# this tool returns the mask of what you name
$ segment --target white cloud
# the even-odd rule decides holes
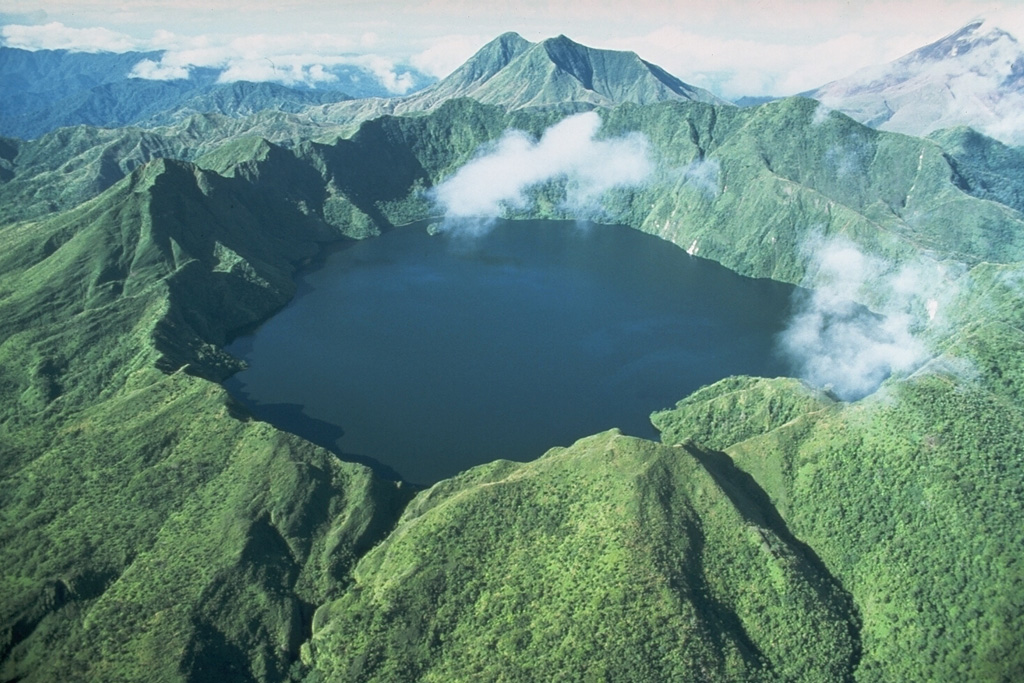
[[[29,50],[51,49],[56,50],[60,49],[84,52],[124,52],[142,49],[145,43],[125,34],[103,28],[71,28],[57,21],[41,25],[28,25],[10,24],[0,27],[0,37],[4,46]]]
[[[398,95],[407,93],[415,84],[411,75],[407,73],[399,73],[393,60],[375,55],[363,55],[350,58],[340,58],[348,61],[338,61],[339,64],[348,64],[363,68],[372,73],[381,85],[390,93]]]
[[[268,57],[261,60],[255,60],[241,59],[228,62],[225,69],[218,77],[218,83],[231,83],[241,81],[264,82],[277,82],[285,85],[312,84],[308,81],[306,71],[300,66],[288,65],[284,63],[280,64]]]
[[[813,88],[869,65],[887,62],[938,38],[979,15],[994,17],[994,22],[1024,38],[1024,11],[1014,0],[918,0],[850,2],[846,0],[734,0],[712,3],[672,0],[640,0],[626,9],[613,3],[551,3],[545,0],[531,0],[501,5],[472,3],[467,0],[399,0],[387,3],[314,3],[309,0],[226,0],[214,3],[191,0],[141,0],[132,4],[107,0],[54,0],[41,15],[34,0],[6,0],[6,16],[25,22],[46,18],[55,21],[44,26],[4,26],[4,44],[32,49],[57,48],[88,50],[168,49],[194,51],[205,36],[207,48],[228,47],[237,52],[231,63],[312,53],[322,59],[302,64],[307,71],[331,56],[370,52],[398,63],[410,61],[419,69],[439,78],[448,74],[486,42],[505,30],[516,30],[532,41],[561,34],[595,47],[634,51],[687,81],[729,97],[744,95],[787,95]],[[166,76],[183,66],[203,64],[195,60],[164,64],[152,73]],[[240,36],[208,36],[211,26],[228,26]],[[392,81],[384,80],[395,93],[407,86],[398,73]],[[114,29],[71,28],[91,23]],[[215,63],[226,69],[227,59]]]
[[[365,32],[354,38],[325,33],[263,34],[232,36],[203,35],[191,37],[178,35],[166,30],[157,30],[148,41],[101,28],[71,28],[56,22],[43,25],[8,25],[0,27],[3,45],[25,49],[64,49],[83,52],[157,50],[164,51],[159,60],[141,60],[130,73],[131,77],[155,80],[186,79],[194,67],[208,67],[222,70],[219,82],[250,81],[270,81],[284,84],[313,86],[338,80],[330,71],[330,67],[347,65],[365,70],[391,94],[405,94],[415,85],[413,77],[400,69],[393,58],[374,54],[353,54],[357,50],[365,50],[379,43],[379,36],[372,32]]]
[[[744,95],[770,95],[787,96],[808,90],[849,74],[859,68],[892,60],[928,42],[928,37],[918,34],[895,36],[878,36],[853,33],[809,43],[775,42],[770,38],[739,38],[703,33],[668,25],[643,35],[603,42],[610,48],[635,50],[644,58],[661,66],[685,81],[710,89],[726,98],[735,98]]]
[[[357,46],[353,41],[326,35],[295,35],[275,36],[253,35],[238,38],[219,44],[207,38],[180,41],[180,46],[166,51],[158,64],[140,65],[133,74],[139,77],[165,78],[176,77],[193,67],[209,67],[223,70],[218,79],[222,83],[241,81],[276,82],[286,85],[303,85],[311,87],[336,81],[338,77],[329,70],[337,66],[352,66],[366,71],[391,94],[405,94],[415,85],[411,75],[401,71],[392,59],[374,54],[352,54],[344,52]],[[373,43],[373,36],[363,36],[359,44]]]
[[[400,72],[393,59],[373,54],[351,54],[351,50],[374,43],[377,37],[365,33],[358,41],[326,34],[300,34],[275,36],[256,34],[219,42],[209,36],[181,41],[180,47],[168,50],[163,56],[155,73],[180,73],[181,68],[196,67],[209,67],[223,70],[218,80],[225,83],[238,81],[277,82],[286,85],[303,85],[311,87],[336,81],[337,77],[329,71],[331,67],[349,65],[367,71],[391,94],[405,94],[415,83],[410,75]]]
[[[816,127],[821,125],[828,121],[832,114],[833,110],[822,103],[819,102],[816,108],[811,121],[812,126]]]
[[[436,78],[444,78],[470,58],[494,36],[449,35],[439,39],[431,46],[410,58],[410,63],[417,69]]]
[[[599,140],[595,139],[602,121],[594,111],[568,117],[547,129],[539,141],[520,131],[509,131],[494,145],[434,189],[434,198],[450,219],[487,219],[500,216],[504,208],[525,208],[529,202],[527,194],[531,188],[553,180],[565,180],[567,188],[565,203],[570,209],[581,211],[598,206],[602,195],[613,188],[639,185],[647,179],[654,167],[648,157],[648,140],[638,135]]]
[[[158,80],[163,81],[188,79],[190,75],[190,70],[185,66],[175,66],[166,64],[148,59],[144,59],[135,65],[129,74],[130,78],[138,78],[148,80]]]
[[[717,159],[693,161],[683,172],[684,183],[698,190],[710,200],[720,195],[720,179],[721,171],[720,164]]]
[[[397,95],[407,93],[415,84],[412,76],[405,72],[401,72],[393,61],[385,57],[374,55],[281,54],[259,58],[228,59],[222,65],[225,69],[218,80],[223,83],[243,80],[279,82],[286,85],[302,85],[311,86],[338,81],[337,76],[329,71],[332,67],[343,66],[356,67],[369,73],[389,93]]]
[[[934,263],[917,262],[892,270],[884,261],[864,254],[853,243],[841,238],[824,239],[814,238],[808,244],[811,259],[805,284],[812,290],[802,296],[789,326],[779,337],[779,346],[799,376],[814,385],[829,388],[843,400],[856,400],[872,392],[891,374],[906,374],[914,371],[928,360],[930,354],[921,334],[925,327],[944,325],[944,310],[951,300],[954,289],[944,267]],[[867,300],[872,302],[872,311],[854,302]]]

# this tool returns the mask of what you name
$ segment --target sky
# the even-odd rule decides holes
[[[633,0],[628,2],[588,0],[505,0],[499,4],[469,0],[57,0],[43,4],[26,0],[4,0],[0,7],[0,41],[8,47],[94,51],[163,50],[167,53],[137,68],[139,77],[183,78],[193,66],[217,66],[238,78],[324,85],[333,77],[325,67],[346,63],[360,64],[373,72],[390,91],[400,95],[413,83],[402,75],[400,65],[411,65],[433,77],[444,77],[486,43],[505,31],[515,31],[532,42],[562,34],[591,47],[633,51],[691,84],[704,87],[724,97],[795,94],[848,75],[859,68],[887,62],[946,35],[977,18],[984,18],[1019,37],[1024,37],[1024,0],[721,0]]]

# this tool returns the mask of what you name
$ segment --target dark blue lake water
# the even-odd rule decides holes
[[[625,227],[537,221],[497,223],[485,236],[429,235],[422,225],[399,229],[337,250],[319,268],[302,276],[296,299],[252,335],[238,339],[227,349],[251,366],[225,383],[257,416],[350,457],[372,458],[410,482],[428,484],[496,458],[529,460],[580,437],[613,427],[635,436],[658,438],[647,417],[704,385],[733,374],[780,375],[787,369],[773,351],[773,337],[786,323],[792,286],[741,277],[714,263],[694,258],[670,243]]]

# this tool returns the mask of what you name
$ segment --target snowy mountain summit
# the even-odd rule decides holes
[[[891,63],[863,69],[846,78],[832,82],[805,94],[870,126],[885,130],[923,136],[937,129],[966,125],[1010,144],[1024,144],[1024,47],[1010,34],[983,20],[978,20],[931,44],[914,51]]]

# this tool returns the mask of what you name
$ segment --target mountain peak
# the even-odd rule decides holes
[[[322,120],[347,123],[375,118],[385,114],[401,115],[434,110],[453,99],[468,98],[509,111],[527,108],[554,108],[570,111],[600,107],[613,107],[624,103],[643,104],[664,101],[689,101],[732,106],[728,102],[703,89],[687,84],[658,67],[642,60],[636,53],[586,47],[563,35],[534,43],[513,32],[506,32],[491,41],[444,79],[410,96],[387,99],[357,100],[329,105],[317,111],[316,116]]]
[[[967,125],[1010,144],[1024,143],[1024,130],[1019,125],[1021,109],[1024,105],[1024,49],[1013,35],[983,19],[977,19],[949,34],[890,63],[861,70],[846,78],[829,83],[805,94],[866,124],[884,130],[922,136],[939,129],[960,125]]]
[[[514,60],[518,56],[534,45],[515,32],[505,32],[485,45],[467,61],[453,72],[446,80],[455,80],[470,83],[483,81],[492,77]]]
[[[542,43],[547,45],[548,44],[556,45],[557,44],[562,44],[580,47],[585,47],[571,39],[564,34],[560,34],[554,37],[545,39]]]
[[[513,47],[511,48],[527,47],[533,43],[523,38],[518,32],[510,31],[501,34],[487,45],[500,45],[504,47]]]
[[[444,101],[458,97],[470,97],[486,104],[494,104],[510,109],[529,107],[562,106],[572,103],[593,106],[612,106],[626,102],[645,103],[666,100],[691,100],[719,104],[726,104],[710,92],[688,85],[661,69],[640,59],[635,53],[586,47],[561,34],[534,44],[511,31],[487,43],[471,58],[442,81],[391,106],[393,111],[402,112],[432,109]]]
[[[919,61],[938,61],[961,58],[970,52],[978,49],[991,48],[999,43],[1016,46],[1018,42],[1012,35],[984,19],[978,19],[971,22],[946,36],[907,55],[904,59]]]

